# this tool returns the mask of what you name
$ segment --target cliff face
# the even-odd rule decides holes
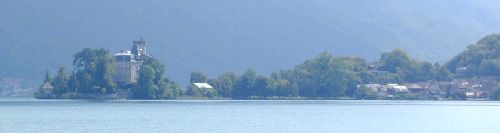
[[[179,83],[187,84],[189,73],[193,71],[201,71],[210,76],[227,71],[240,72],[249,68],[254,68],[259,72],[267,73],[285,68],[289,68],[323,51],[329,51],[336,55],[345,55],[358,56],[372,60],[378,58],[381,53],[396,48],[402,48],[418,59],[433,61],[446,61],[484,35],[500,31],[500,2],[493,0],[471,0],[449,1],[418,0],[404,1],[392,0],[370,1],[292,0],[219,0],[211,1],[189,0],[153,0],[145,1],[123,0],[86,0],[76,1],[56,0],[52,1],[25,0],[21,1],[0,1],[0,51],[2,55],[0,59],[0,77],[14,77],[26,79],[40,79],[47,68],[53,72],[57,67],[63,65],[69,68],[73,53],[87,47],[108,47],[113,53],[130,47],[133,40],[143,37],[150,41],[149,52],[167,65],[167,75]]]

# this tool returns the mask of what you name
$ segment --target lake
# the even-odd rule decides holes
[[[283,132],[288,133],[319,132],[328,133],[332,132],[347,133],[371,133],[375,132],[394,133],[426,133],[461,132],[496,133],[500,132],[500,102],[441,101],[99,101],[77,100],[0,100],[0,132],[10,133],[15,132],[40,132],[44,133],[61,132],[149,132],[193,132],[240,133]]]

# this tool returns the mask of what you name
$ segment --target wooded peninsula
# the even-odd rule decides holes
[[[443,64],[417,60],[409,56],[405,51],[398,49],[382,53],[379,59],[373,62],[368,62],[364,59],[356,57],[336,56],[325,52],[296,66],[292,69],[286,69],[266,75],[258,75],[252,68],[240,75],[229,72],[214,78],[209,78],[200,72],[192,72],[190,80],[191,86],[183,87],[164,76],[165,66],[146,51],[146,40],[134,41],[131,51],[123,50],[117,54],[111,55],[108,49],[102,48],[96,49],[86,48],[74,55],[73,67],[70,72],[62,66],[54,77],[47,71],[44,82],[34,97],[48,99],[192,99],[398,99],[421,100],[497,100],[500,96],[500,88],[498,84],[500,73],[500,34],[493,34],[484,37],[475,44],[470,45],[462,52]]]

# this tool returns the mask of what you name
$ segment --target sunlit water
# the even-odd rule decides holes
[[[0,132],[4,133],[19,132],[40,132],[44,133],[61,132],[175,132],[254,132],[258,133],[265,132],[278,132],[293,133],[314,132],[365,133],[381,132],[388,133],[399,133],[403,132],[414,133],[441,133],[445,132],[454,133],[459,132],[496,133],[500,132],[500,102],[471,102],[427,101],[104,101],[42,100],[2,100],[0,104]]]

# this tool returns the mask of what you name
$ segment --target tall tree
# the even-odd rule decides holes
[[[44,78],[44,82],[52,82],[52,78],[50,74],[49,70],[47,70],[45,75]]]
[[[381,57],[379,62],[380,62],[382,67],[379,69],[386,71],[388,71],[394,73],[401,71],[401,68],[407,68],[410,66],[411,60],[407,53],[400,49],[396,49],[390,52],[388,52],[382,53]]]
[[[143,65],[140,70],[139,75],[138,86],[134,91],[135,98],[140,99],[156,99],[157,97],[156,93],[158,89],[158,85],[157,87],[154,82],[155,78],[155,72],[153,68],[149,65]]]
[[[75,73],[77,78],[80,83],[75,87],[79,92],[90,93],[114,93],[116,86],[114,83],[112,78],[115,72],[114,65],[114,58],[110,55],[108,50],[103,48],[95,49],[86,48],[74,55],[73,65]]]
[[[236,80],[237,80],[237,76],[233,73],[223,73],[223,74],[218,77],[218,78],[213,80],[209,80],[209,84],[211,84],[216,89],[218,94],[223,97],[231,97],[231,95],[233,92]]]
[[[67,89],[68,85],[68,78],[67,73],[65,67],[61,67],[59,70],[57,75],[54,80],[54,93],[56,94],[60,94],[64,93]]]
[[[249,69],[238,78],[233,92],[232,97],[236,99],[247,99],[254,95],[255,95],[254,85],[255,85],[256,80],[257,76],[255,70],[251,69]]]
[[[256,79],[254,87],[256,97],[257,96],[259,96],[265,98],[270,96],[271,94],[271,93],[269,88],[272,87],[272,81],[268,78],[264,76],[258,76]]]
[[[190,83],[198,83],[207,82],[207,78],[203,73],[199,72],[192,72],[190,78],[191,76],[190,80]]]

